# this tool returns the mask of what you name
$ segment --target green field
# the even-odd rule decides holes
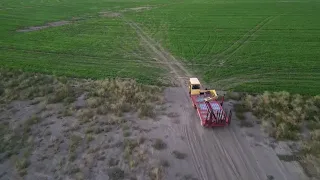
[[[20,1],[9,1],[5,0],[2,4],[1,17],[1,33],[0,66],[23,69],[28,71],[32,71],[79,77],[100,78],[111,77],[134,78],[141,82],[149,84],[158,84],[166,69],[155,66],[149,56],[139,42],[139,39],[134,31],[119,18],[102,17],[99,12],[109,11],[114,9],[141,6],[141,3],[101,1],[93,1],[89,2],[83,1],[43,1],[37,0],[20,3]],[[65,20],[71,20],[75,18],[79,19],[71,24],[62,26],[43,29],[39,31],[25,32],[16,32],[16,30],[25,28],[31,26],[40,26],[50,22]]]
[[[123,16],[135,22],[154,39],[158,41],[178,59],[182,61],[188,69],[214,87],[218,89],[233,89],[240,91],[261,92],[266,90],[273,91],[285,90],[293,93],[310,94],[320,94],[320,21],[316,19],[320,16],[320,1],[297,0],[293,1],[257,0],[209,1],[201,0],[197,1],[189,0],[184,1],[176,0],[133,1],[125,0],[120,1],[96,0],[88,2],[83,0],[77,1],[72,0],[58,1],[49,0],[45,1],[35,0],[26,2],[3,0],[1,4],[1,56],[0,66],[63,75],[94,78],[115,77],[135,78],[140,82],[149,83],[159,83],[161,78],[167,74],[167,70],[152,61],[152,57],[146,52],[134,30],[119,17],[101,17],[98,12],[107,11],[117,11],[132,7],[154,6],[151,10],[122,12]],[[15,31],[25,27],[42,25],[48,22],[63,20],[70,20],[74,17],[81,19],[69,25],[49,28],[37,31],[23,33]]]

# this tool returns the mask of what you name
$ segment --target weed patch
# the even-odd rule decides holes
[[[294,94],[292,95],[287,92],[281,91],[283,92],[273,92],[275,93],[265,92],[264,94],[256,96],[247,95],[244,100],[243,106],[240,109],[240,111],[244,111],[243,109],[251,109],[254,115],[261,119],[262,119],[264,127],[266,127],[269,134],[277,139],[288,139],[295,140],[299,139],[299,135],[304,122],[311,124],[317,121],[317,117],[316,116],[320,115],[320,110],[318,106],[317,107],[319,97],[317,96],[309,98],[303,97],[299,95]]]
[[[21,151],[27,149],[29,152],[33,146],[33,140],[31,131],[33,126],[39,123],[41,120],[38,116],[34,115],[30,117],[30,118],[23,122],[18,124],[18,126],[16,126],[12,127],[9,123],[3,122],[1,122],[0,127],[0,136],[1,134],[0,141],[1,139],[0,148],[0,153],[4,154],[5,155],[1,157],[0,161],[2,161],[6,159],[11,157],[13,155],[18,155]],[[25,157],[26,159],[22,162],[28,161],[27,156]],[[19,161],[17,165],[22,164]]]
[[[162,169],[158,167],[154,167],[154,169],[153,167],[149,174],[151,180],[161,180],[162,178]]]
[[[119,160],[118,160],[114,158],[110,158],[108,162],[108,165],[112,167],[113,166],[117,166],[119,164]]]
[[[232,92],[228,91],[225,96],[226,99],[230,99],[238,101],[241,100],[241,95],[240,94],[236,92]]]
[[[132,153],[134,150],[138,145],[138,142],[134,139],[129,138],[125,139],[124,143],[125,147],[124,152],[124,158],[127,160],[129,160],[132,155]]]
[[[131,135],[131,132],[129,131],[124,131],[123,134],[124,137],[127,137]]]
[[[160,163],[161,166],[165,167],[169,167],[170,165],[168,161],[166,160],[161,160]]]
[[[172,153],[175,158],[180,159],[185,159],[187,156],[187,154],[180,152],[176,150],[175,149]]]
[[[76,150],[78,146],[79,146],[82,139],[81,137],[76,135],[72,135],[70,141],[71,141],[69,147],[69,159],[70,161],[74,161],[76,158]]]
[[[156,116],[155,115],[154,109],[151,105],[145,104],[146,105],[142,105],[140,108],[138,112],[139,112],[139,116],[142,117],[148,117],[152,118]]]
[[[27,174],[27,168],[30,164],[30,163],[27,158],[25,158],[19,159],[21,158],[17,159],[15,163],[15,167],[19,175],[23,177],[24,176]]]
[[[114,167],[116,168],[112,168],[108,170],[108,175],[111,180],[119,180],[124,179],[124,171],[118,167]]]
[[[278,140],[297,140],[301,139],[303,140],[303,146],[299,156],[287,156],[279,157],[285,160],[296,160],[300,162],[308,175],[316,177],[320,177],[320,171],[318,167],[320,167],[320,125],[319,116],[320,118],[320,96],[306,97],[296,94],[290,94],[287,92],[281,91],[283,92],[265,92],[264,94],[255,96],[247,95],[244,100],[244,105],[253,111],[253,114],[262,120],[262,126],[265,131],[266,132]],[[304,126],[308,128],[310,132],[310,137],[306,139],[302,138],[301,130]]]
[[[240,126],[243,127],[253,127],[254,126],[252,122],[245,120],[241,121],[240,122]]]
[[[163,149],[167,148],[167,144],[161,139],[156,139],[152,146],[156,149],[159,150],[163,150]]]

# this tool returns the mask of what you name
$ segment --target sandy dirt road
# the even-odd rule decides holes
[[[279,180],[290,180],[307,179],[303,174],[300,167],[292,165],[288,166],[277,157],[277,153],[267,146],[256,146],[252,144],[262,144],[263,137],[257,134],[256,142],[250,142],[243,131],[234,120],[229,127],[210,129],[203,128],[200,124],[199,118],[191,105],[187,90],[187,84],[188,78],[193,76],[175,58],[158,43],[148,36],[139,25],[132,21],[122,17],[137,33],[147,50],[155,56],[157,61],[164,63],[171,72],[173,79],[178,81],[179,87],[166,91],[166,98],[177,104],[180,109],[173,110],[179,112],[182,123],[179,127],[173,130],[178,132],[186,138],[187,146],[191,155],[192,163],[198,179],[209,180],[268,180],[272,179]],[[226,102],[225,105],[232,109],[232,104]]]

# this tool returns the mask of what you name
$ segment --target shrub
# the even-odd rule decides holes
[[[156,139],[153,145],[154,148],[158,150],[161,150],[166,148],[167,146],[167,144],[161,139]]]
[[[292,95],[284,91],[279,92],[266,92],[261,95],[254,97],[250,95],[247,95],[244,100],[244,104],[246,108],[252,108],[253,114],[264,121],[268,121],[271,123],[262,123],[268,133],[274,137],[278,139],[286,139],[297,140],[299,137],[300,130],[303,125],[303,121],[312,121],[319,122],[320,112],[317,103],[318,96],[313,97],[307,99],[300,95],[296,94]],[[245,108],[240,105],[236,107],[236,111],[243,112]],[[313,123],[306,123],[309,124],[315,124]]]
[[[161,160],[160,162],[161,166],[165,167],[169,167],[170,165],[168,161],[166,160]]]
[[[241,100],[241,96],[240,93],[234,92],[232,92],[228,91],[225,96],[226,96],[226,99],[230,99],[238,101]]]
[[[176,150],[175,150],[171,153],[173,154],[175,158],[180,159],[185,159],[187,156],[187,154],[180,152]]]
[[[148,117],[153,118],[155,115],[154,109],[151,105],[147,104],[143,104],[140,108],[138,112],[139,112],[139,117]]]
[[[108,170],[108,175],[111,180],[119,180],[124,179],[124,171],[121,169],[117,167],[113,168],[112,168]]]
[[[157,167],[156,168],[152,168],[152,169],[149,174],[151,180],[161,180],[162,178],[162,169]]]
[[[64,85],[64,84],[57,87],[53,94],[48,97],[48,103],[57,103],[62,102],[67,98],[68,98],[66,102],[71,102],[75,100],[75,93],[72,87],[68,85]]]
[[[97,108],[101,103],[102,105],[102,101],[101,98],[95,97],[91,97],[87,99],[86,102],[88,105],[88,107],[93,108]]]
[[[1,97],[3,93],[4,95],[5,90],[4,92],[4,88],[2,84],[0,84],[0,95]]]

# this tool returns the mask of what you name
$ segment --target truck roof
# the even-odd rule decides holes
[[[190,78],[190,83],[193,84],[200,84],[199,80],[197,79],[199,78]]]

